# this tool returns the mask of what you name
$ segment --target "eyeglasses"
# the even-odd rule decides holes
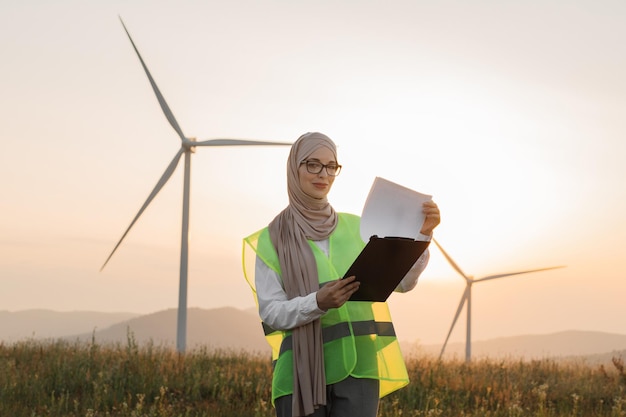
[[[342,166],[338,164],[334,163],[334,162],[326,165],[316,160],[305,160],[300,163],[306,165],[307,172],[314,174],[319,174],[324,167],[328,175],[331,176],[336,176],[340,173]]]

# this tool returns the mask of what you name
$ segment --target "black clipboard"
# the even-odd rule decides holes
[[[343,277],[356,276],[356,280],[361,283],[359,288],[348,301],[375,301],[384,302],[389,296],[426,249],[430,242],[424,241],[417,241],[410,238],[394,237],[388,237],[380,238],[374,234]]]

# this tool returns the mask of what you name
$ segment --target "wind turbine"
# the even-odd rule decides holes
[[[149,71],[129,33],[123,21],[120,16],[120,21],[137,55],[155,93],[165,117],[181,139],[181,146],[152,191],[100,269],[102,271],[137,220],[170,178],[175,170],[182,155],[184,154],[184,179],[181,240],[180,273],[177,327],[177,348],[178,352],[184,352],[186,348],[187,309],[188,246],[189,214],[190,188],[190,176],[191,154],[195,152],[195,148],[199,146],[262,146],[291,145],[290,143],[246,140],[236,139],[212,139],[198,142],[193,138],[189,138],[185,136]]]
[[[468,363],[471,359],[471,308],[472,302],[471,295],[472,285],[475,283],[510,276],[548,270],[560,268],[564,266],[559,266],[544,268],[508,273],[487,276],[479,278],[475,278],[472,276],[466,275],[435,239],[433,241],[453,268],[466,280],[466,287],[459,304],[451,326],[441,350],[439,357],[440,360],[446,348],[447,343],[459,316],[466,302],[467,303],[466,316],[467,323],[465,349],[465,359]]]

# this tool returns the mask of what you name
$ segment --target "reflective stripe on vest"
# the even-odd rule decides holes
[[[372,320],[370,321],[360,321],[348,323],[344,322],[329,326],[322,329],[322,334],[323,342],[327,343],[345,337],[352,335],[357,336],[371,335],[386,336],[396,336],[392,322],[377,322]],[[288,335],[283,339],[280,350],[280,354],[292,349],[292,335]],[[266,335],[275,331],[275,330],[264,324],[264,330],[271,330]],[[353,332],[350,331],[350,326],[352,326]]]

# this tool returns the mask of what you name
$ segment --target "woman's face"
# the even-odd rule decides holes
[[[308,196],[318,199],[322,199],[326,197],[331,188],[335,178],[334,176],[329,176],[325,168],[324,168],[317,174],[308,173],[306,165],[301,163],[298,169],[300,187]],[[326,165],[332,163],[337,164],[333,153],[329,148],[322,146],[313,152],[307,159],[309,161],[316,161]]]

